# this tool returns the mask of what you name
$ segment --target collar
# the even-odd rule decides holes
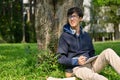
[[[76,30],[75,30],[70,27],[70,29],[73,35],[74,34],[76,33]]]

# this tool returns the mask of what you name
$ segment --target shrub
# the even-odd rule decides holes
[[[60,65],[57,61],[57,57],[56,54],[52,53],[51,53],[48,51],[40,51],[38,55],[38,61],[36,65],[39,72],[42,72],[40,74],[43,76],[50,76],[63,77],[64,76],[63,74],[64,70],[63,72],[64,69],[64,66]]]

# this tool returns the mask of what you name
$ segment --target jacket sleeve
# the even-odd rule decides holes
[[[59,55],[58,60],[59,63],[66,66],[72,66],[72,67],[80,65],[78,63],[78,58],[69,58],[64,55],[65,54],[60,54],[62,55]]]
[[[59,63],[64,65],[67,66],[73,66],[78,65],[78,60],[77,59],[69,58],[68,55],[68,48],[69,46],[65,40],[62,34],[59,40],[59,43],[57,53],[59,56],[58,57],[58,61]]]
[[[63,65],[68,66],[72,66],[72,59],[67,57],[64,55],[60,53],[61,54],[58,59],[58,62]]]

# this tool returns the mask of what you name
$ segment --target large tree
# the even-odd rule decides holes
[[[35,18],[36,24],[35,22],[36,31],[37,41],[39,49],[47,49],[49,47],[50,50],[51,48],[53,52],[57,46],[56,47],[57,42],[62,30],[62,26],[66,23],[67,19],[66,21],[66,13],[69,8],[73,6],[76,6],[81,7],[83,2],[83,0],[36,0],[36,7],[35,14],[36,12],[35,16],[36,14]]]

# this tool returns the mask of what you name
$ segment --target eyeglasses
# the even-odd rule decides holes
[[[68,19],[76,19],[80,16],[76,15],[72,15],[68,16]]]

